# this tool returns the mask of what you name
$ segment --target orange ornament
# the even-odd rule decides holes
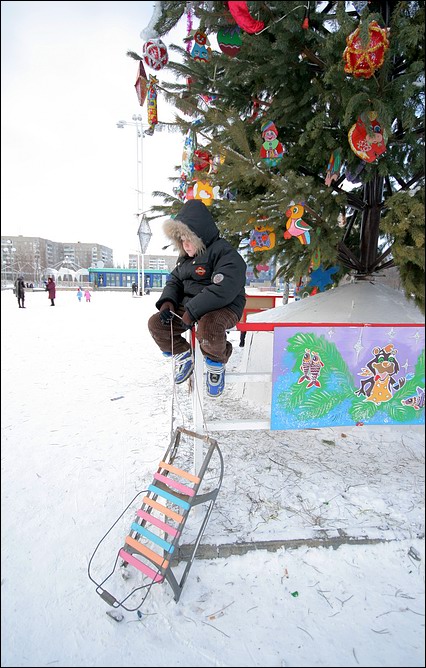
[[[255,252],[267,250],[271,250],[275,246],[276,236],[273,227],[269,226],[257,226],[250,232],[250,238],[249,245],[251,246],[251,250]]]
[[[347,46],[343,54],[343,58],[345,62],[344,71],[349,74],[353,74],[354,78],[371,78],[376,70],[383,65],[385,53],[389,47],[388,30],[380,27],[376,21],[372,21],[368,26],[369,39],[367,45],[363,45],[360,35],[360,26],[350,35],[346,39]]]

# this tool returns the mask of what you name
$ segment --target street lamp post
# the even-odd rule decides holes
[[[137,208],[136,217],[141,217],[137,233],[140,241],[142,260],[141,269],[142,281],[140,278],[139,255],[138,256],[138,294],[142,296],[145,294],[145,283],[144,256],[152,234],[147,220],[144,214],[143,207],[143,141],[146,131],[150,126],[142,123],[142,116],[134,114],[131,121],[127,121],[121,120],[117,122],[117,128],[121,129],[127,126],[134,126],[136,129],[136,180]]]

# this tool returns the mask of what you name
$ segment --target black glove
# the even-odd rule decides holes
[[[165,325],[170,324],[171,321],[173,317],[171,310],[174,306],[171,302],[164,302],[160,308],[160,310],[159,317],[162,324]]]
[[[192,329],[194,323],[188,311],[185,311],[182,318],[181,322],[182,328],[183,326],[185,330],[189,330]]]

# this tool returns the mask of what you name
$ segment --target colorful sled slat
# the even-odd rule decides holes
[[[124,542],[138,552],[152,561],[162,568],[167,568],[170,562],[163,557],[131,537],[127,536]]]
[[[166,516],[172,519],[178,523],[182,522],[184,518],[184,515],[181,515],[167,507],[150,498],[146,496],[143,499],[143,503],[148,506],[153,508],[159,511]]]
[[[169,543],[158,536],[152,532],[141,526],[136,523],[132,523],[131,530],[135,531],[149,540],[154,543],[161,547],[169,553],[173,553],[175,547]]]
[[[158,473],[155,473],[153,478],[175,489],[181,493],[190,497],[195,496],[195,491],[187,486],[175,481],[169,477]]]
[[[190,481],[196,484],[200,483],[200,478],[197,476],[174,466],[163,461],[159,462],[159,468],[162,468],[166,470]]]
[[[119,552],[119,556],[126,562],[130,564],[142,572],[148,577],[152,579],[155,583],[163,582],[164,576],[158,573],[128,553],[122,548]]]
[[[180,533],[179,531],[170,525],[163,522],[149,513],[143,510],[139,509],[136,514],[141,518],[163,530],[165,532],[173,536],[174,537]]]
[[[189,510],[191,505],[187,502],[159,488],[154,485],[150,485],[148,488],[148,491],[160,496],[177,505],[185,510]]]

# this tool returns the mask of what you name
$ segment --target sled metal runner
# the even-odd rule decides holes
[[[89,562],[88,571],[89,578],[96,586],[96,592],[106,603],[114,608],[121,607],[128,611],[138,610],[144,602],[153,584],[167,581],[173,590],[174,600],[178,602],[222,483],[224,466],[222,455],[216,440],[181,427],[177,427],[148,489],[138,495],[144,494],[142,505],[137,511],[123,545],[118,550],[112,570],[103,580],[95,579],[91,573],[94,556],[106,536],[100,541]],[[177,562],[178,547],[188,519],[193,509],[198,506],[203,507],[204,513],[183,573],[178,578],[173,569]],[[196,475],[176,465],[182,436],[202,440],[203,459],[200,469]],[[141,572],[143,583],[133,587],[124,596],[110,591],[112,580],[119,568],[126,583],[131,571],[139,577]],[[201,489],[206,472],[211,470],[210,463],[215,464],[214,487],[205,492]],[[138,600],[136,605],[135,596],[138,592]]]

